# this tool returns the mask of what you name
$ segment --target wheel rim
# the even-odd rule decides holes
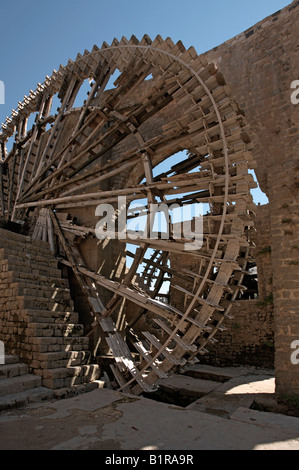
[[[66,260],[81,283],[87,280],[112,292],[112,298],[105,304],[96,293],[97,306],[90,302],[95,317],[101,325],[116,361],[112,369],[120,389],[136,393],[152,390],[158,379],[193,361],[220,328],[241,288],[242,277],[250,246],[247,229],[251,224],[249,211],[253,209],[250,188],[254,186],[248,175],[248,166],[252,166],[251,146],[242,114],[230,97],[222,75],[191,47],[187,52],[181,43],[176,44],[158,37],[152,42],[146,35],[141,41],[123,39],[86,52],[56,71],[25,100],[2,127],[0,138],[2,153],[2,215],[11,220],[24,220],[32,208],[37,215],[36,226],[31,222],[34,237],[50,241],[51,228],[63,247]],[[150,237],[136,241],[126,237],[121,242],[137,244],[138,248],[128,272],[119,283],[106,279],[99,273],[75,261],[74,249],[79,250],[74,241],[81,228],[62,223],[56,216],[62,211],[74,212],[78,208],[92,208],[101,203],[116,204],[119,197],[125,197],[128,203],[143,198],[147,199],[146,216],[149,221],[151,204],[175,201],[181,204],[209,203],[209,212],[203,216],[203,246],[197,250],[182,249],[182,240],[154,240]],[[170,252],[199,259],[196,272],[184,269],[178,272],[185,287],[175,286],[186,298],[186,307],[182,312],[170,305],[165,306],[155,300],[166,276],[175,274],[167,262]],[[142,360],[136,362],[113,318],[122,300],[136,304],[136,314],[127,325],[130,335],[137,340],[132,344]],[[155,321],[163,335],[158,339],[148,331],[136,333],[133,328],[139,316],[149,311],[156,317]],[[172,169],[154,177],[152,169],[184,149],[190,153]],[[135,274],[142,263],[149,284],[157,277],[155,289],[138,289]],[[91,91],[83,105],[74,109],[75,101],[86,79],[92,79]],[[105,86],[116,69],[121,71],[114,90],[107,91]],[[56,93],[61,103],[57,115],[51,115],[51,102]],[[31,113],[37,113],[36,125],[27,133],[26,125]],[[5,151],[5,144],[12,135],[15,144],[8,155]],[[113,190],[104,187],[117,177],[119,181]],[[83,236],[94,235],[94,226],[89,226]],[[149,249],[155,251],[149,259],[145,256]],[[73,240],[65,235],[73,232]],[[186,289],[186,283],[192,286],[191,290]]]

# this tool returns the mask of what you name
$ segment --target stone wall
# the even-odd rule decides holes
[[[208,352],[199,359],[201,363],[217,366],[235,366],[244,365],[274,369],[274,343],[273,304],[257,300],[241,300],[233,306],[230,312],[232,318],[225,323],[226,331],[219,332],[215,338],[218,343],[206,345]]]
[[[43,386],[54,389],[69,387],[89,382],[98,378],[99,372],[99,366],[95,364],[90,364],[89,340],[84,334],[83,324],[78,323],[78,315],[74,310],[67,280],[62,278],[57,261],[51,252],[47,243],[5,230],[0,229],[0,340],[4,343],[6,352],[18,356],[23,362],[29,366],[31,372],[41,377]]]
[[[256,247],[252,250],[252,256],[257,267],[258,289],[259,302],[273,302],[273,283],[272,260],[272,252],[269,222],[269,204],[265,205],[258,205],[256,208],[256,216],[254,221],[256,233],[251,238]]]
[[[245,113],[247,121],[251,128],[254,142],[254,156],[257,162],[256,174],[260,185],[269,198],[269,217],[268,222],[271,241],[271,260],[273,272],[273,285],[275,328],[275,344],[276,356],[275,361],[276,391],[278,399],[287,399],[287,395],[299,394],[299,366],[291,363],[291,343],[299,338],[299,271],[298,267],[299,233],[298,229],[299,217],[299,164],[298,160],[299,114],[299,105],[294,105],[291,101],[291,83],[298,78],[298,41],[299,1],[293,1],[289,6],[267,18],[243,33],[207,53],[208,59],[217,63],[233,93],[236,100]]]
[[[252,300],[238,299],[230,312],[232,319],[227,319],[224,324],[226,331],[219,331],[215,337],[216,342],[207,344],[208,353],[199,358],[202,363],[218,366],[248,365],[257,367],[274,368],[274,333],[273,300],[272,268],[271,257],[271,245],[268,221],[269,217],[269,204],[256,206],[255,215],[255,233],[251,238],[256,247],[252,250],[253,262],[257,267],[258,291],[258,298]],[[183,268],[197,270],[199,266],[196,260],[191,261],[189,257],[183,258],[171,254],[170,260],[172,269]],[[170,294],[171,304],[183,311],[185,310],[184,297],[180,291],[171,287]],[[191,290],[192,286],[177,276],[173,276],[172,283]],[[245,277],[242,284],[246,284]]]

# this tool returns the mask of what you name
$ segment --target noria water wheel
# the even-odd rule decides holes
[[[230,96],[230,92],[221,73],[192,47],[186,50],[181,42],[175,44],[158,36],[153,42],[145,35],[142,40],[123,38],[85,52],[56,71],[25,98],[1,127],[1,215],[10,221],[26,223],[33,238],[48,241],[59,261],[71,270],[84,295],[94,321],[86,332],[92,338],[97,331],[114,358],[111,368],[120,389],[136,394],[154,390],[157,380],[195,361],[220,329],[242,287],[242,281],[250,247],[249,233],[253,205],[250,190],[255,184],[247,169],[253,167],[250,140],[242,112]],[[174,236],[173,220],[169,218],[168,237],[151,237],[150,231],[136,238],[127,231],[109,247],[109,226],[106,240],[96,238],[96,206],[110,203],[115,209],[113,223],[117,225],[124,209],[126,220],[142,215],[146,217],[146,230],[151,229],[150,208],[163,203],[183,206],[201,204],[209,205],[203,216],[202,242],[197,248],[189,249],[194,240],[194,233],[180,238]],[[182,280],[182,285],[171,285],[185,298],[183,310],[161,300],[161,287],[174,276]],[[102,261],[95,268],[84,254],[83,245],[93,239],[95,253]],[[135,327],[142,318],[150,318],[151,328],[144,330]],[[173,271],[170,261],[173,255],[185,261]],[[132,260],[122,265],[122,271],[116,275],[116,260]],[[131,204],[141,199],[144,203],[141,212]],[[180,155],[179,162],[167,165],[173,155]],[[88,80],[89,92],[82,99],[82,92]],[[109,84],[117,71],[118,76],[112,89]],[[184,268],[189,256],[193,269]],[[7,140],[13,140],[11,151],[7,150]],[[107,274],[108,260],[113,261]],[[119,200],[124,201],[124,207],[119,207]],[[35,117],[32,127],[27,124]]]

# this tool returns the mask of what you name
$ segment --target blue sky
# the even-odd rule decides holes
[[[111,43],[114,37],[120,39],[123,35],[129,38],[133,34],[140,40],[145,33],[153,39],[158,33],[164,38],[169,36],[175,42],[181,39],[186,47],[194,46],[198,53],[205,52],[247,29],[262,19],[288,5],[292,1],[278,0],[216,0],[208,2],[204,0],[112,0],[89,0],[85,2],[81,0],[12,0],[8,1],[0,0],[0,41],[1,46],[0,79],[5,85],[5,104],[0,104],[0,124],[5,119],[29,91],[36,88],[38,82],[43,82],[46,75],[51,75],[53,69],[58,69],[60,64],[65,65],[70,57],[74,59],[78,52],[83,53],[85,49],[90,50],[95,43],[100,47],[104,41]]]

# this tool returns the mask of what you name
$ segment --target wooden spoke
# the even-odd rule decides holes
[[[165,377],[203,353],[229,316],[231,304],[241,290],[246,258],[239,254],[250,249],[248,231],[253,224],[251,214],[253,206],[250,190],[255,184],[247,169],[255,166],[251,152],[252,146],[244,117],[230,96],[230,92],[220,71],[192,48],[186,50],[181,42],[174,44],[170,38],[164,40],[159,36],[152,41],[146,35],[140,40],[132,36],[86,51],[56,70],[32,91],[4,123],[0,135],[0,215],[5,219],[28,226],[28,234],[34,239],[46,241],[59,262],[72,272],[92,316],[87,335],[95,338],[93,355],[102,354],[102,347],[116,359],[111,369],[120,390],[136,394],[155,391],[158,378]],[[193,209],[195,215],[179,219],[173,208]],[[159,211],[168,215],[164,227],[155,228]],[[183,300],[184,308],[177,308],[172,297],[174,290]],[[15,140],[11,151],[7,152],[6,143],[11,136]],[[28,118],[35,113],[35,121],[31,129],[27,129]],[[173,256],[182,261],[178,270],[172,266]],[[89,80],[90,88],[84,100],[81,93]],[[51,109],[56,96],[60,102],[58,110]],[[146,223],[142,229],[135,230],[141,220]]]

